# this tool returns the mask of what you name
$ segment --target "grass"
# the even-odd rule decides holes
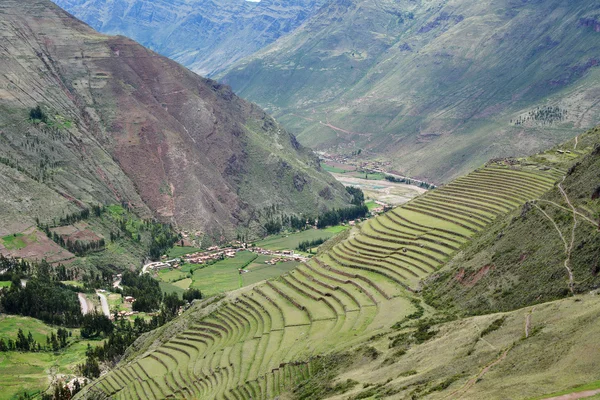
[[[5,287],[10,287],[11,285],[11,281],[0,281],[0,288]]]
[[[83,282],[79,281],[61,281],[63,284],[80,288],[83,288],[84,286]]]
[[[189,273],[182,272],[181,270],[177,269],[170,269],[166,268],[168,269],[162,269],[158,271],[158,280],[164,282],[174,282],[182,279],[187,277]]]
[[[190,286],[192,283],[192,279],[190,278],[186,278],[175,282],[173,282],[173,285],[185,290],[187,290]]]
[[[175,293],[181,298],[185,290],[181,287],[173,283],[164,282],[160,281],[162,282],[159,282],[159,286],[163,293],[167,294],[174,293]]]
[[[178,246],[171,248],[167,253],[167,257],[170,259],[180,257],[184,255],[197,252],[202,250],[202,249],[194,247],[188,246]]]
[[[30,393],[47,389],[49,382],[50,374],[64,374],[68,376],[76,375],[75,367],[84,361],[87,344],[97,345],[99,341],[88,341],[79,339],[79,330],[73,328],[69,346],[55,353],[51,352],[29,353],[12,352],[0,353],[0,400],[13,399],[20,393],[26,391]],[[46,336],[59,328],[48,325],[34,318],[3,315],[0,319],[0,337],[16,339],[19,327],[23,330],[26,336],[30,331],[35,340],[44,345],[46,341]]]
[[[291,271],[299,265],[299,262],[289,262],[279,263],[273,266],[271,265],[254,262],[247,268],[250,272],[241,275],[243,286],[247,286],[261,281],[271,279],[279,276],[287,272]]]
[[[200,289],[204,296],[210,296],[240,288],[239,273],[237,270],[257,258],[255,254],[247,251],[237,252],[235,258],[225,259],[217,262],[211,265],[197,269],[193,272],[192,279],[192,283],[191,287]]]
[[[325,163],[321,163],[321,167],[326,171],[332,173],[338,173],[342,174],[344,173],[353,172],[355,171],[350,171],[340,168],[329,165]]]
[[[20,233],[15,233],[15,234],[4,236],[0,240],[7,250],[19,250],[25,248],[27,244],[24,239],[24,235]]]
[[[353,176],[357,178],[365,179],[370,180],[385,180],[385,174],[381,173],[355,173]]]
[[[530,400],[541,400],[550,397],[556,397],[565,395],[573,393],[576,393],[584,391],[600,389],[600,380],[597,381],[578,386],[549,394],[533,398]]]
[[[323,229],[308,229],[303,231],[287,234],[272,235],[256,243],[256,246],[270,250],[278,251],[283,250],[293,250],[297,248],[300,242],[313,240],[322,238],[324,239],[328,239],[334,236],[338,233],[348,229],[348,227],[342,226],[336,226]]]

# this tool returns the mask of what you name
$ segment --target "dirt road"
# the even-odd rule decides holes
[[[80,303],[81,309],[83,315],[87,314],[89,311],[89,306],[86,298],[84,293],[78,293],[78,298]]]
[[[103,312],[106,316],[110,318],[110,310],[108,302],[106,296],[101,292],[98,291],[96,292],[100,299]]]

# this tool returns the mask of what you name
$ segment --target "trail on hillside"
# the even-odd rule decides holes
[[[594,389],[596,390],[591,390],[579,392],[571,393],[559,396],[544,398],[544,400],[576,400],[590,397],[595,395],[600,394],[600,389]]]
[[[566,258],[564,262],[564,266],[567,271],[569,278],[569,288],[572,294],[574,293],[573,284],[574,286],[574,280],[572,271],[570,267],[570,259],[573,246],[574,242],[574,237],[576,225],[576,218],[574,214],[574,226],[572,230],[572,234],[571,243],[569,244],[560,230],[560,229],[552,217],[550,217],[540,206],[533,202],[534,207],[535,207],[552,223],[559,235],[563,243],[565,250]],[[560,189],[560,183],[559,186]]]
[[[447,396],[443,399],[450,398],[461,398],[470,388],[474,386],[476,382],[480,380],[490,369],[504,360],[509,352],[513,346],[511,346],[504,351],[503,351],[499,358],[487,365],[479,372],[479,374],[472,378],[460,388]]]
[[[535,310],[535,307],[533,307],[527,315],[526,317],[525,328],[525,338],[528,338],[531,331],[531,319],[532,315]]]
[[[583,218],[585,222],[589,222],[592,226],[597,227],[598,223],[587,216],[578,211],[576,211],[576,213],[579,217]],[[568,211],[573,211],[568,208],[564,207],[559,204],[552,201],[540,199],[537,201],[547,203],[555,206],[560,209]]]
[[[569,283],[570,289],[572,294],[574,294],[574,283],[573,274],[570,265],[571,255],[574,247],[575,241],[575,235],[578,222],[577,217],[577,212],[575,208],[571,202],[566,192],[562,186],[562,182],[564,182],[566,175],[561,182],[557,185],[562,195],[567,203],[571,209],[573,214],[573,225],[571,231],[571,240],[567,250],[567,257],[564,264],[569,273]]]
[[[578,141],[578,136],[575,137],[575,142],[573,150],[576,150],[577,149]]]

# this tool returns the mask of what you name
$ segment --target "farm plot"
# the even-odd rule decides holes
[[[153,390],[152,398],[177,397],[228,398],[244,399],[274,397],[310,374],[311,356],[343,349],[368,337],[384,332],[394,323],[416,310],[409,300],[421,280],[438,270],[472,237],[497,217],[542,194],[554,184],[555,172],[503,168],[492,165],[481,169],[442,188],[432,191],[357,227],[346,240],[336,244],[332,249],[295,268],[293,264],[265,267],[264,259],[243,251],[235,258],[193,271],[192,287],[198,287],[208,295],[271,278],[264,283],[238,293],[201,321],[162,344],[139,361],[139,368],[147,371],[141,380],[127,378],[130,365],[123,367],[123,374],[114,371],[101,378],[96,388],[108,395],[125,398],[138,397]],[[290,249],[301,238],[273,237],[258,245]],[[304,235],[318,237],[324,231],[305,231]],[[250,272],[240,275],[237,270],[242,266]]]

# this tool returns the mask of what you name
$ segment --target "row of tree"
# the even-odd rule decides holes
[[[401,183],[418,186],[429,190],[437,188],[436,187],[436,186],[432,184],[426,182],[414,180],[409,178],[399,178],[387,175],[386,174],[385,179],[391,182],[397,183]]]
[[[328,239],[322,238],[317,238],[319,239],[309,240],[311,241],[308,240],[300,242],[297,248],[297,250],[305,252],[307,252],[314,247],[316,247],[320,245],[326,241]]]
[[[82,317],[77,292],[73,287],[51,280],[49,276],[35,276],[29,279],[24,287],[19,279],[15,274],[10,289],[0,292],[0,309],[7,314],[14,314],[33,317],[41,320],[49,324],[75,327],[80,325]]]
[[[67,346],[68,339],[71,335],[71,332],[63,328],[59,328],[56,333],[52,332],[49,336],[46,336],[46,344],[43,346],[33,338],[33,334],[29,331],[27,337],[21,328],[18,329],[17,340],[0,338],[0,352],[15,351],[28,352],[57,351]]]

